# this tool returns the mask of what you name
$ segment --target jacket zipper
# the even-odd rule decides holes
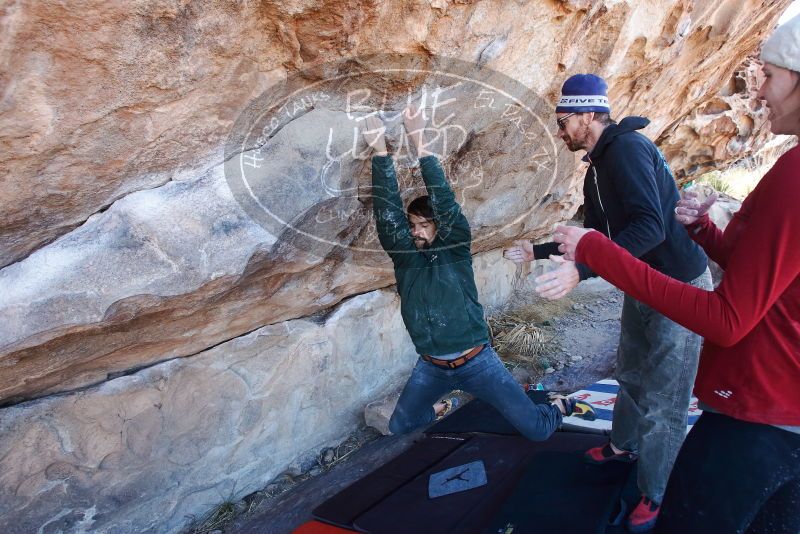
[[[597,194],[598,202],[605,221],[606,226],[607,230],[607,235],[610,240],[611,236],[610,227],[607,216],[604,209],[600,195],[599,187],[597,179],[597,172],[593,163],[589,158],[589,160],[593,174],[593,179]]]
[[[426,314],[428,322],[429,342],[429,346],[434,347],[433,334],[434,330],[430,307],[426,302]],[[429,268],[433,268],[432,267],[438,256],[438,253],[432,253],[428,259]]]

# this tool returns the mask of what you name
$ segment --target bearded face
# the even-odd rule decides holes
[[[558,135],[564,142],[568,149],[573,152],[581,150],[586,150],[589,145],[590,129],[591,121],[586,121],[584,114],[559,114],[558,119],[566,118],[559,125],[563,124],[563,128],[559,127]]]
[[[420,250],[429,248],[436,236],[436,225],[433,221],[415,214],[409,214],[408,219],[415,246]]]

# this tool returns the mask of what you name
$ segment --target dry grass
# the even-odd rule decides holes
[[[533,371],[537,370],[542,371],[544,366],[542,355],[553,351],[556,346],[554,331],[550,324],[551,319],[566,312],[573,303],[572,299],[566,298],[556,301],[549,301],[538,297],[534,290],[533,276],[528,276],[528,266],[518,266],[513,283],[511,295],[501,307],[489,310],[488,322],[493,345],[504,361],[512,368],[523,366]]]
[[[232,521],[237,514],[235,502],[226,501],[215,508],[209,516],[198,525],[192,528],[191,534],[208,534],[217,530],[221,530]]]
[[[333,467],[358,450],[365,444],[379,436],[373,432],[365,432],[361,431],[350,435],[346,440],[336,447],[332,449],[332,453],[327,451],[322,451],[318,463],[327,470]],[[329,455],[328,459],[325,455]]]
[[[521,321],[519,317],[507,313],[490,318],[489,323],[495,348],[504,359],[527,365],[538,365],[540,357],[552,343],[554,335],[543,326],[534,322]]]

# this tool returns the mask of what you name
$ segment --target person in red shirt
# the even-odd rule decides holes
[[[674,212],[690,235],[725,272],[717,290],[705,291],[665,276],[637,259],[596,231],[560,225],[554,238],[565,257],[583,263],[631,296],[705,337],[694,390],[705,411],[684,442],[670,476],[657,525],[657,532],[685,534],[743,532],[800,533],[800,145],[783,154],[748,196],[723,233],[710,220],[707,213],[715,198],[702,203],[691,197],[679,200]],[[800,15],[778,28],[761,49],[765,79],[758,93],[768,106],[772,133],[800,136]],[[537,291],[546,294],[553,282],[541,278]]]

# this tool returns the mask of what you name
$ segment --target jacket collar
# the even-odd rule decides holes
[[[611,124],[604,129],[600,137],[590,153],[588,153],[581,159],[585,162],[590,163],[600,158],[604,152],[607,146],[611,144],[616,137],[622,134],[641,129],[648,125],[650,122],[647,118],[636,116],[631,116],[623,119],[618,123]]]

